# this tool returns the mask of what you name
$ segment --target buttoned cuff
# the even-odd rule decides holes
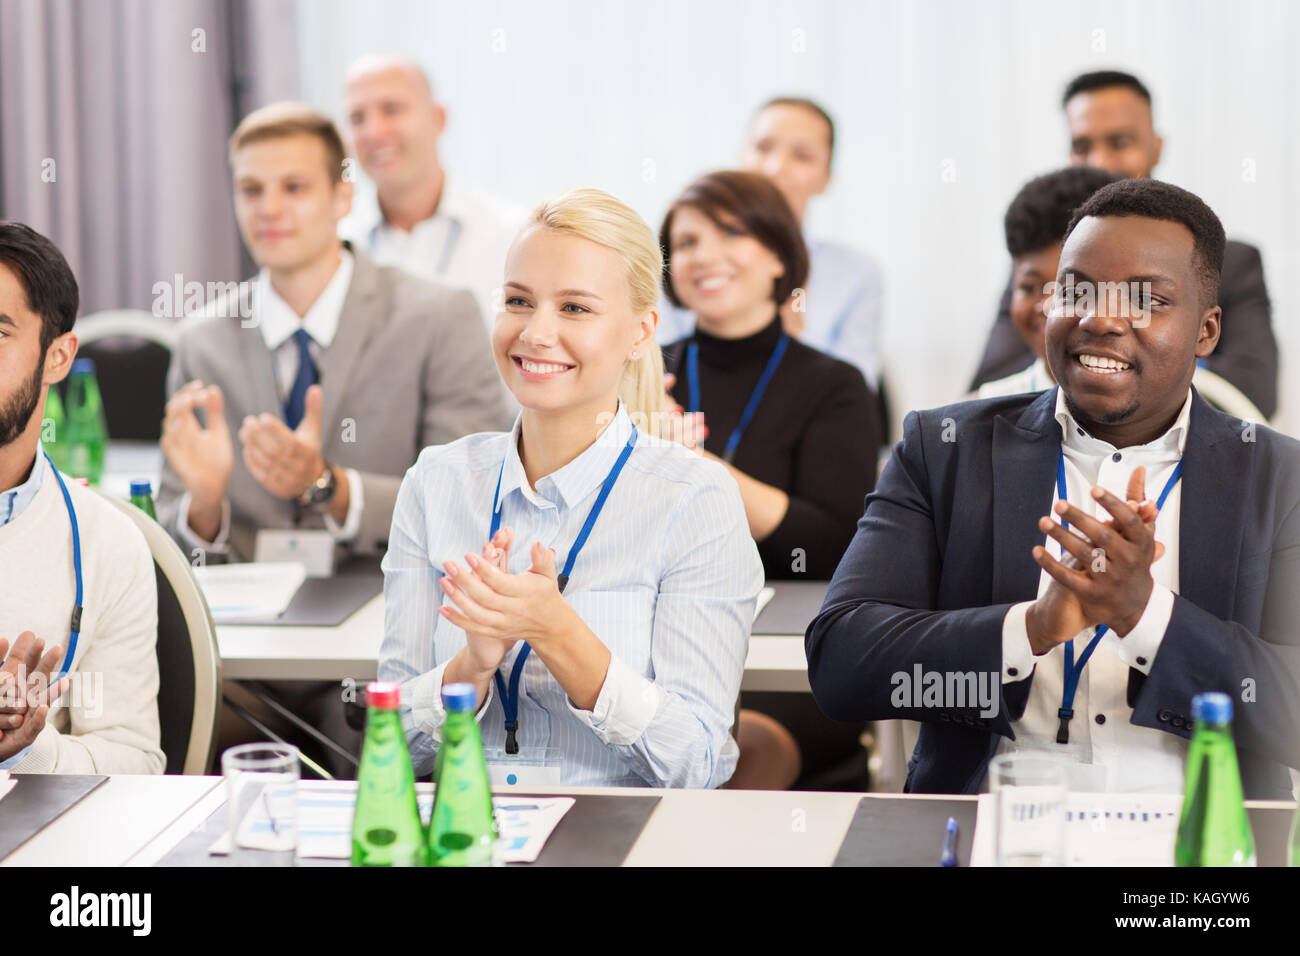
[[[416,729],[440,742],[440,731],[446,717],[441,695],[445,673],[448,661],[411,680],[404,689],[410,701],[412,720]],[[493,682],[489,681],[487,694],[474,715],[480,724],[494,695]]]
[[[1145,674],[1149,674],[1170,622],[1174,605],[1174,593],[1167,587],[1155,583],[1141,618],[1128,635],[1119,638],[1119,658],[1128,666]]]
[[[1036,663],[1028,637],[1026,615],[1033,602],[1023,602],[1011,605],[1004,618],[1002,633],[1002,684],[1016,683],[1026,679],[1033,673]]]
[[[0,761],[0,771],[6,771],[12,769],[23,760],[31,750],[33,745],[29,744],[17,753],[3,761]]]
[[[349,506],[343,524],[339,525],[328,511],[324,515],[326,528],[338,543],[349,543],[356,539],[360,529],[362,512],[364,505],[361,476],[355,469],[344,469],[348,484]]]
[[[212,542],[204,541],[189,524],[189,511],[192,501],[192,495],[187,490],[180,500],[176,521],[178,534],[182,541],[191,549],[224,553],[228,552],[228,542],[231,524],[231,506],[228,498],[223,497],[221,522],[216,536]]]
[[[572,713],[588,725],[603,742],[610,745],[632,745],[641,737],[657,712],[663,692],[654,682],[633,670],[612,654],[603,686],[591,711],[579,709],[566,697],[566,703]]]

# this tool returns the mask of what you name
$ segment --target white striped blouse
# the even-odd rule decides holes
[[[535,653],[528,656],[520,685],[518,740],[521,756],[546,753],[559,762],[562,783],[580,786],[718,787],[734,772],[738,751],[730,732],[763,572],[734,479],[720,466],[674,443],[647,437],[644,427],[576,562],[563,596],[611,652],[611,665],[592,711],[578,710]],[[529,487],[518,452],[519,420],[511,433],[481,433],[423,451],[401,485],[384,563],[386,618],[378,677],[402,684],[402,715],[417,774],[431,771],[444,715],[440,697],[444,666],[466,643],[465,633],[436,612],[445,597],[439,585],[443,562],[479,553],[489,536],[494,489],[501,474],[501,526],[515,530],[509,571],[525,572],[534,540],[554,549],[561,568],[604,481],[630,435],[632,423],[621,403],[616,416],[595,442],[572,462]],[[493,689],[478,716],[489,761],[505,747],[504,710]],[[507,680],[522,642],[504,659],[500,674]]]

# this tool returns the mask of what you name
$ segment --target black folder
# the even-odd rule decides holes
[[[5,858],[108,779],[103,775],[39,774],[12,774],[16,784],[0,801],[0,859]]]

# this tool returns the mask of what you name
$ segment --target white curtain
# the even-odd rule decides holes
[[[270,99],[297,95],[297,40],[291,0],[0,0],[0,217],[23,221],[49,236],[65,253],[81,285],[83,314],[116,307],[151,308],[157,283],[227,281],[246,273],[233,215],[225,142],[242,112]]]

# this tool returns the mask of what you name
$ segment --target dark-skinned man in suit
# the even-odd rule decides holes
[[[923,722],[906,784],[912,792],[978,792],[992,756],[1014,750],[1050,750],[1073,756],[1110,790],[1181,792],[1193,695],[1221,690],[1237,701],[1234,731],[1246,794],[1258,798],[1290,798],[1289,768],[1300,760],[1300,442],[1212,409],[1190,385],[1197,360],[1212,353],[1221,331],[1216,289],[1224,241],[1218,218],[1192,193],[1153,180],[1123,180],[1100,189],[1075,213],[1059,259],[1058,292],[1045,332],[1048,363],[1059,386],[1042,393],[976,401],[912,413],[805,639],[811,687],[821,707],[835,720],[905,718]],[[990,700],[971,701],[964,675],[990,679]],[[1107,282],[1132,291],[1132,300],[1085,294]],[[1072,697],[1067,693],[1067,646],[1081,675]],[[1091,658],[1082,653],[1105,625]]]

